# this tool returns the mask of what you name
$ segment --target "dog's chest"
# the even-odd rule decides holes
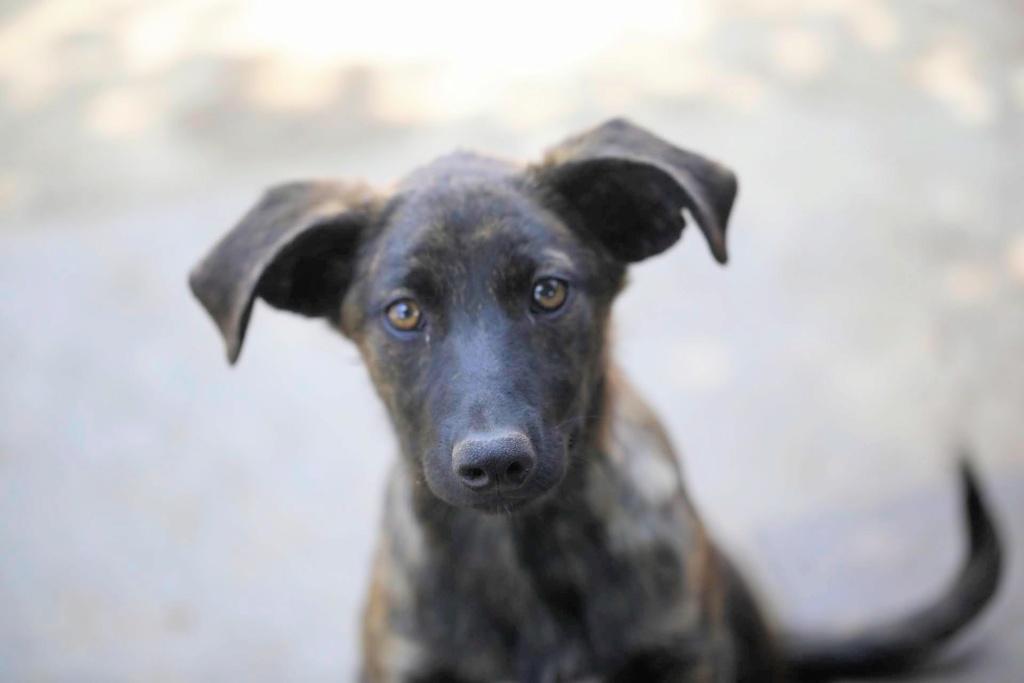
[[[470,678],[483,674],[487,680],[508,676],[521,680],[539,680],[558,670],[563,679],[576,680],[606,669],[654,632],[682,623],[675,619],[684,576],[675,550],[668,544],[654,541],[626,552],[609,536],[610,528],[592,516],[578,512],[571,515],[535,516],[463,534],[463,542],[448,547],[443,557],[438,555],[430,580],[421,583],[417,603],[427,611],[424,625],[440,651],[472,653],[470,658],[462,657],[459,665]]]
[[[438,650],[463,653],[453,665],[469,680],[545,680],[556,670],[560,675],[553,680],[576,680],[601,669],[599,652],[613,649],[594,640],[619,640],[626,629],[598,615],[622,614],[615,606],[609,559],[585,539],[564,537],[565,529],[550,528],[525,530],[499,538],[493,538],[457,559],[438,563],[438,571],[420,590],[421,622]]]
[[[529,588],[540,609],[549,617],[561,635],[570,638],[580,638],[590,642],[601,635],[592,633],[597,625],[607,638],[611,623],[594,623],[609,621],[609,616],[618,615],[616,621],[628,621],[628,610],[624,604],[631,583],[629,562],[611,552],[607,540],[607,530],[589,515],[578,513],[568,518],[532,518],[523,521],[512,536],[520,578]]]

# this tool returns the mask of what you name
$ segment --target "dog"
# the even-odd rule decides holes
[[[1000,539],[967,460],[961,466],[970,551],[960,574],[944,597],[915,613],[847,638],[790,634],[771,626],[738,573],[710,538],[686,491],[676,456],[658,420],[609,361],[610,306],[624,284],[628,265],[663,252],[678,240],[688,220],[697,224],[718,263],[727,262],[725,230],[739,185],[733,172],[706,157],[684,150],[625,120],[616,118],[551,148],[539,163],[525,166],[461,151],[419,168],[388,192],[347,180],[301,181],[272,188],[190,273],[190,288],[220,328],[231,364],[238,360],[256,297],[274,307],[325,320],[356,344],[397,434],[401,454],[388,478],[383,523],[364,615],[361,681],[377,682],[592,681],[814,681],[895,674],[913,667],[974,618],[996,592],[1003,563]]]

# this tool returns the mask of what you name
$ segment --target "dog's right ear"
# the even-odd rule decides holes
[[[365,185],[335,181],[312,181],[286,184],[270,188],[261,199],[191,272],[189,282],[192,291],[215,321],[225,340],[229,362],[234,363],[239,356],[255,298],[259,296],[272,306],[309,316],[325,316],[336,314],[352,276],[354,254],[376,204],[374,193]]]

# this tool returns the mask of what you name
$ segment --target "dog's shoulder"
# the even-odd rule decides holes
[[[649,505],[660,505],[669,503],[682,493],[683,487],[678,459],[664,428],[656,415],[620,372],[612,372],[610,376],[612,401],[609,407],[609,417],[607,446],[609,461],[645,501]]]

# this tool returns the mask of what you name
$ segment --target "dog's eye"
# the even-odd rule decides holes
[[[420,326],[422,318],[420,307],[416,302],[408,298],[404,298],[391,303],[387,308],[385,312],[386,317],[389,324],[398,331],[407,332],[415,330]]]
[[[532,299],[537,308],[545,312],[553,312],[559,309],[565,303],[568,293],[568,284],[563,280],[555,278],[544,278],[535,282],[533,286]]]

